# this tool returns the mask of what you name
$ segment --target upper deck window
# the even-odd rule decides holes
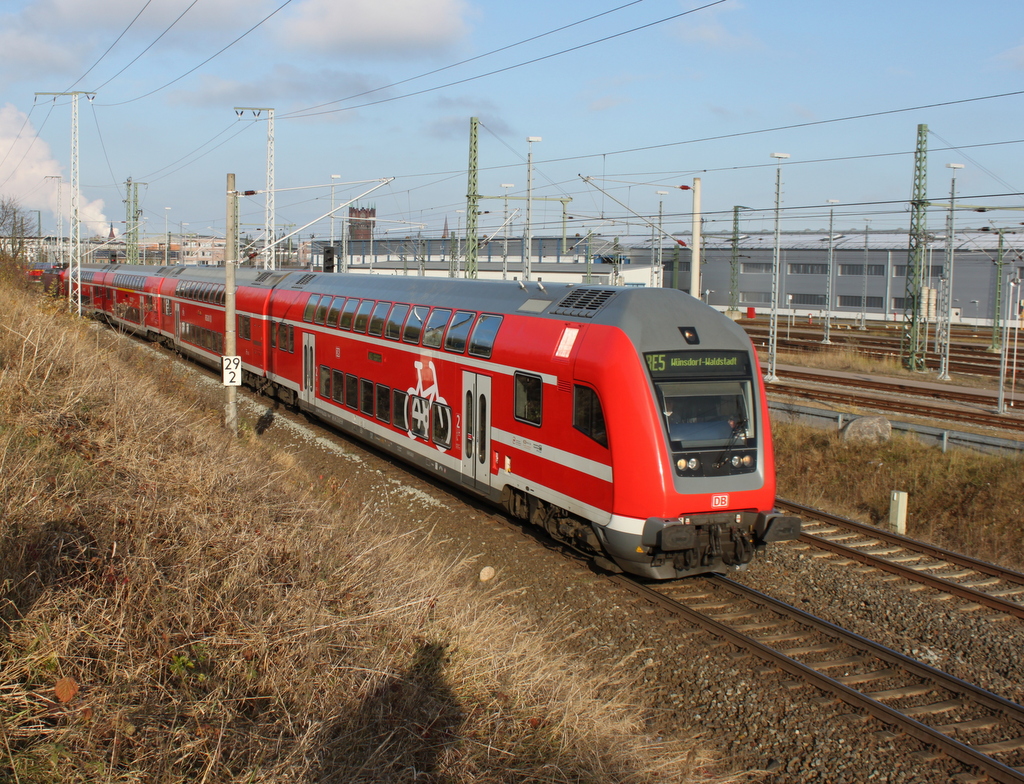
[[[483,314],[478,319],[470,337],[469,346],[469,355],[484,358],[490,358],[498,329],[502,322],[503,316]]]
[[[434,308],[431,312],[425,329],[422,343],[424,347],[437,348],[441,347],[445,327],[451,315],[452,311],[448,309]]]
[[[452,319],[445,338],[445,350],[457,353],[464,353],[470,330],[473,324],[476,314],[472,312],[462,311],[457,311]]]

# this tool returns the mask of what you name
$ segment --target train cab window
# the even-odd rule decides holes
[[[391,389],[384,385],[376,384],[376,418],[386,423],[390,422],[391,414]]]
[[[315,309],[313,320],[315,324],[324,324],[325,322],[329,306],[332,298],[324,295],[320,300]]]
[[[320,299],[319,295],[311,295],[307,301],[303,316],[303,321],[310,323],[313,322],[315,312]]]
[[[325,365],[321,365],[319,373],[319,392],[320,396],[326,399],[330,399],[332,390],[331,385],[332,378],[331,373],[331,369]]]
[[[428,308],[421,306],[413,306],[404,327],[402,339],[405,342],[415,344],[419,343],[423,324]]]
[[[343,304],[345,303],[345,297],[335,297],[331,304],[326,317],[326,326],[338,328],[339,320]]]
[[[537,426],[541,426],[542,416],[542,391],[543,383],[541,377],[529,374],[517,372],[514,376],[514,415],[516,419]]]
[[[575,385],[574,392],[573,426],[577,429],[603,446],[608,447],[607,433],[602,407],[595,391],[588,387]]]
[[[340,404],[343,404],[344,388],[344,375],[341,371],[333,370],[332,373],[332,381],[331,396],[334,401]]]
[[[387,315],[392,303],[388,302],[378,302],[374,308],[370,317],[368,329],[369,334],[375,336],[381,336],[383,333],[384,326]]]
[[[388,317],[384,334],[386,338],[396,340],[400,339],[402,325],[409,310],[410,306],[406,304],[397,304],[392,309]]]
[[[393,425],[397,428],[403,431],[408,431],[407,412],[407,400],[408,396],[406,392],[395,389],[393,392],[393,403],[392,407],[393,417]]]
[[[657,385],[670,439],[674,449],[717,447],[750,445],[755,437],[753,401],[750,380],[722,380],[691,382],[664,382]]]
[[[370,314],[374,305],[374,300],[363,300],[360,305],[356,313],[353,323],[352,329],[356,332],[365,333]]]
[[[243,315],[239,315],[237,318],[237,326],[238,338],[245,340],[251,340],[251,317]]]
[[[374,415],[374,385],[372,381],[365,379],[360,379],[360,408],[361,412],[371,417]]]
[[[468,337],[475,318],[475,313],[464,311],[457,311],[452,319],[451,324],[448,329],[445,339],[444,347],[446,351],[450,351],[456,353],[464,353]]]
[[[353,318],[359,303],[359,298],[350,298],[346,302],[341,314],[339,325],[341,329],[347,330],[351,329]]]
[[[451,433],[452,411],[449,406],[434,402],[431,408],[431,436],[434,443],[439,446],[446,449],[451,447]]]
[[[490,358],[497,332],[503,317],[496,315],[483,314],[478,319],[469,340],[469,355],[484,358]]]
[[[345,379],[345,404],[352,409],[358,409],[358,377],[351,374],[346,374]]]
[[[422,346],[432,348],[440,348],[442,344],[442,339],[444,331],[452,312],[451,310],[445,309],[434,308],[431,312],[424,330]]]

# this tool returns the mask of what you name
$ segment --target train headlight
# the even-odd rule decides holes
[[[678,464],[679,470],[685,470],[696,471],[700,466],[700,461],[694,457],[687,459],[681,459]]]
[[[740,467],[743,462],[742,458],[738,455],[733,455],[730,461],[732,467],[736,468]]]
[[[743,466],[748,468],[753,465],[754,459],[752,455],[748,454],[743,456],[741,461]]]

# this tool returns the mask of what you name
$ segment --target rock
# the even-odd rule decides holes
[[[480,571],[479,578],[480,582],[487,582],[493,579],[495,575],[495,571],[493,567],[487,566]]]
[[[841,439],[845,442],[855,442],[881,444],[886,443],[891,439],[892,429],[891,425],[887,419],[881,416],[864,416],[851,421],[844,426],[841,432]]]

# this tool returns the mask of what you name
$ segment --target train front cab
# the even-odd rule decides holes
[[[658,580],[746,567],[757,551],[770,543],[799,536],[800,520],[774,512],[775,474],[767,406],[753,351],[695,347],[666,351],[643,352],[642,361],[617,361],[615,376],[604,378],[603,387],[615,399],[625,400],[628,389],[650,389],[649,395],[638,395],[629,406],[611,406],[607,412],[610,437],[615,447],[615,511],[609,524],[597,528],[606,549],[622,570]],[[605,356],[609,355],[609,338],[605,338]],[[625,358],[627,344],[618,349]]]

